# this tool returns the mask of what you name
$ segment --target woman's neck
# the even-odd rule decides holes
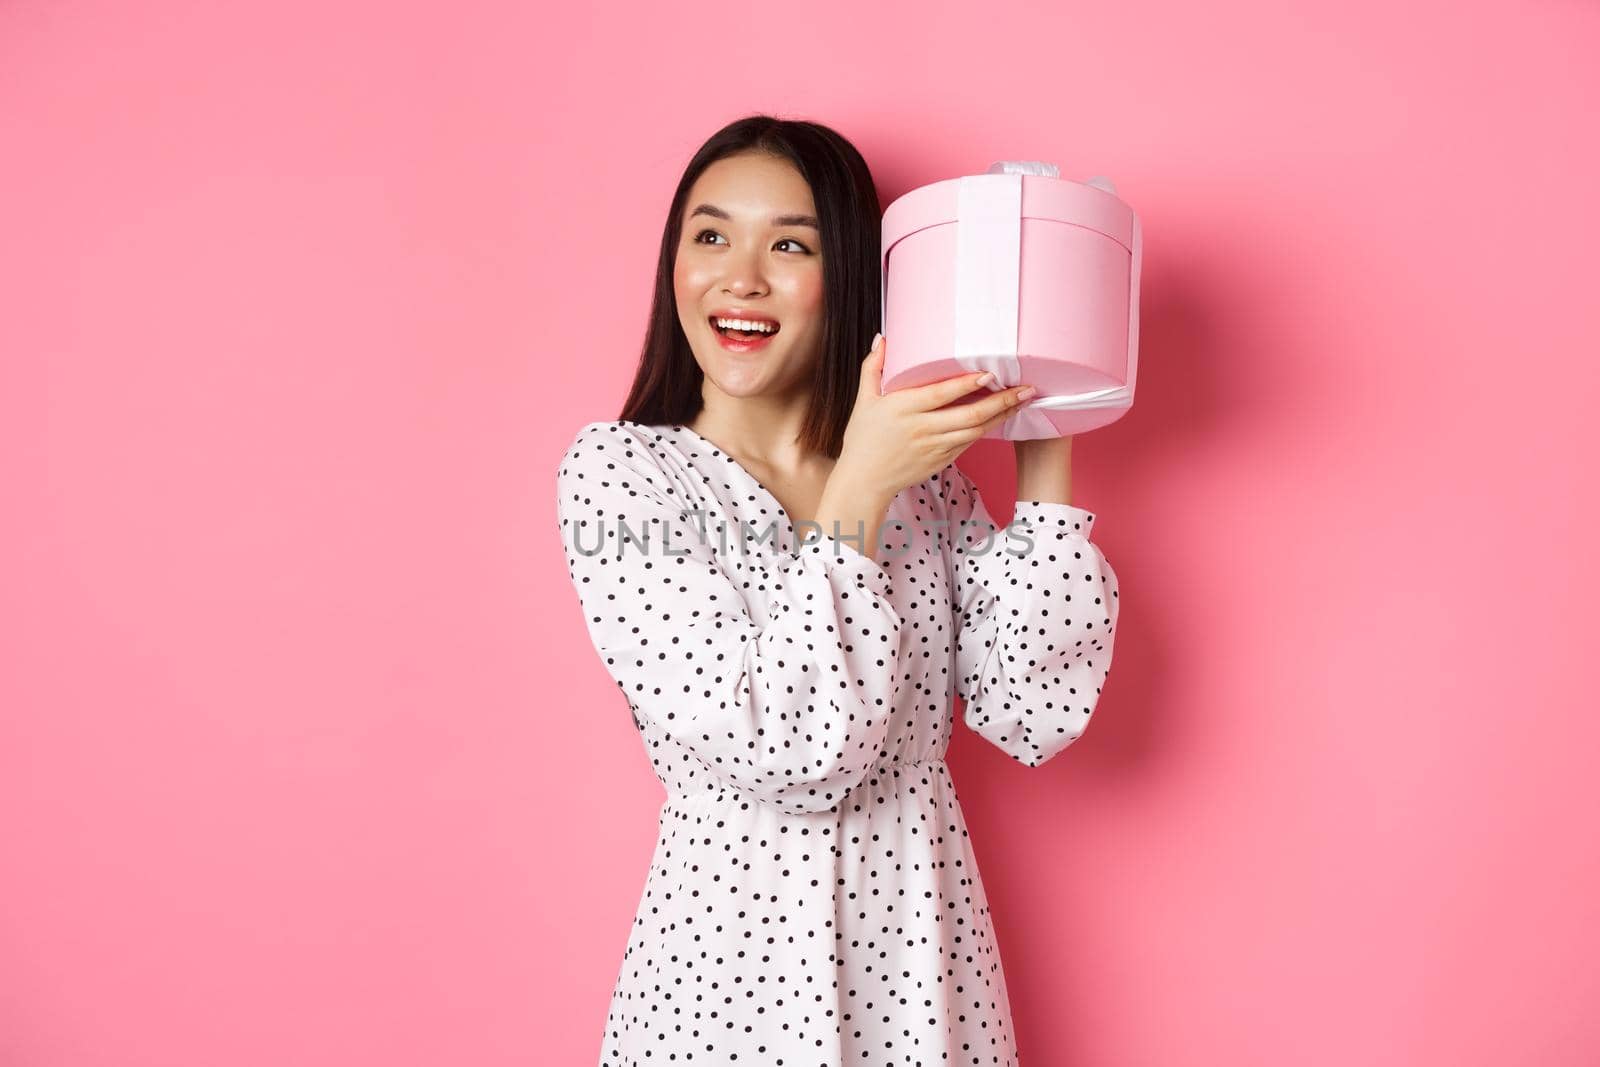
[[[816,471],[820,465],[831,468],[831,458],[806,450],[799,440],[801,428],[806,411],[804,407],[775,409],[744,401],[735,401],[736,412],[719,405],[715,410],[708,405],[688,424],[690,428],[741,463],[788,476],[802,476]]]

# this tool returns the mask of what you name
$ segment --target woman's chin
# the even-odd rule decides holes
[[[714,385],[726,396],[739,398],[760,396],[765,392],[769,377],[755,368],[722,367],[708,376]]]
[[[787,343],[778,348],[772,341],[753,352],[740,353],[727,350],[713,341],[710,352],[703,347],[695,354],[703,373],[723,393],[731,397],[773,396],[776,387],[789,388],[795,383],[781,380],[795,377],[784,373],[787,361],[794,356]]]

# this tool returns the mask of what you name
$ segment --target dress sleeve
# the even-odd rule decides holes
[[[1118,578],[1096,545],[1089,540],[1095,515],[1077,505],[1025,500],[1017,502],[1012,522],[1006,529],[997,529],[975,484],[953,464],[942,472],[949,536],[945,541],[953,587],[957,690],[964,702],[963,720],[974,731],[1023,764],[1034,768],[1058,753],[1084,732],[1110,667],[1118,607]]]
[[[898,688],[897,662],[903,622],[890,601],[890,577],[881,565],[845,542],[821,534],[792,552],[743,552],[737,527],[720,534],[716,522],[689,507],[640,441],[614,424],[592,423],[581,429],[562,457],[557,479],[559,524],[569,569],[593,644],[641,725],[647,721],[726,785],[786,810],[811,812],[833,809],[879,760]],[[765,591],[764,611],[753,613],[743,591],[754,585]],[[738,580],[726,573],[718,552],[736,553]]]

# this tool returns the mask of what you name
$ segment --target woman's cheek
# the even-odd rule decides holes
[[[686,262],[681,255],[675,262],[674,271],[674,285],[677,292],[686,295],[693,293],[693,285],[697,271],[692,264]]]
[[[694,287],[694,277],[692,273],[678,274],[674,278],[675,300],[681,325],[687,334],[693,335],[695,323],[699,321],[702,314],[701,306],[704,295],[703,291]]]
[[[788,278],[784,287],[788,296],[788,302],[800,312],[808,316],[821,315],[824,305],[824,289],[819,271],[806,271]]]

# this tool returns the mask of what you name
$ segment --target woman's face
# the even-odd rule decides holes
[[[692,186],[686,203],[673,274],[677,312],[696,359],[709,382],[727,395],[780,397],[809,388],[823,337],[823,276],[820,239],[810,187],[789,161],[764,154],[749,153],[723,158],[707,168]],[[743,342],[725,341],[714,320],[719,315],[776,322],[778,331],[742,352]]]

